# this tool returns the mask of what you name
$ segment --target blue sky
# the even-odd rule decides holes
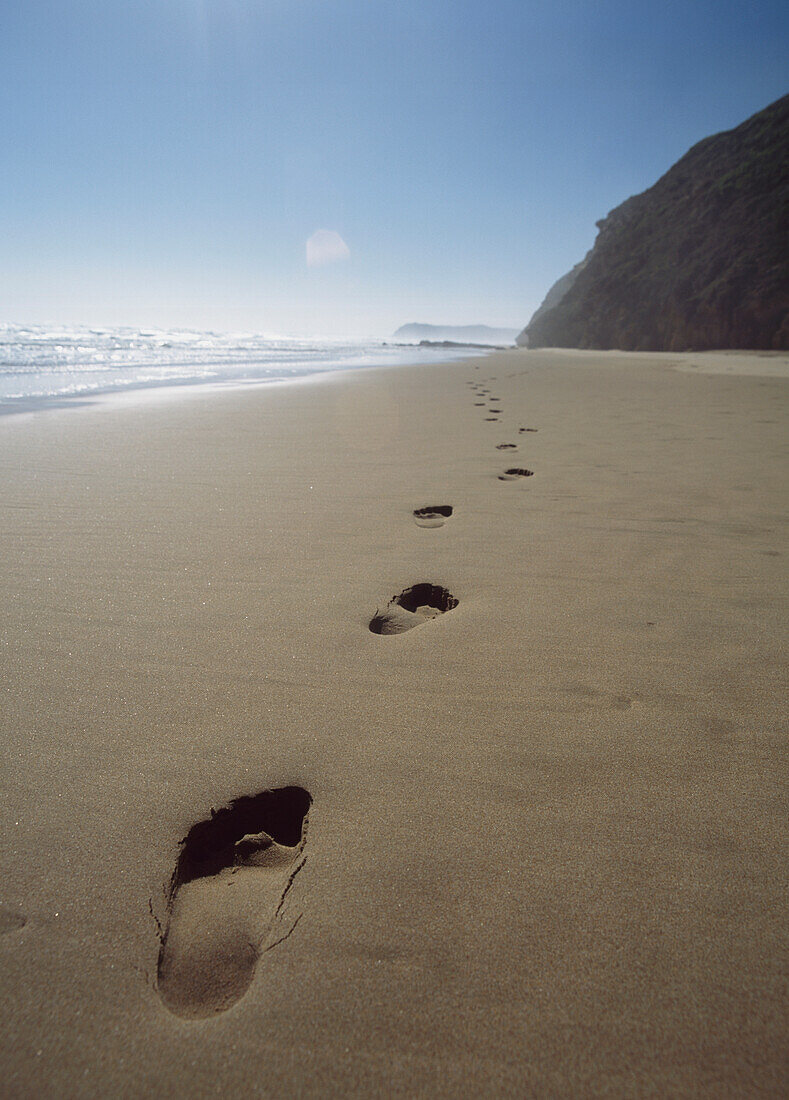
[[[36,323],[121,324],[381,336],[410,320],[522,326],[554,280],[581,258],[595,239],[595,221],[631,194],[647,188],[698,139],[737,124],[788,91],[789,11],[784,2],[567,0],[233,0],[6,0],[0,11],[0,140],[4,154],[0,185],[0,320]],[[305,241],[321,228],[341,235],[351,256],[323,266],[307,267]]]

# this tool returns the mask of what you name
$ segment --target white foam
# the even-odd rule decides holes
[[[460,358],[458,350],[418,349],[387,345],[382,341],[355,342],[338,340],[282,337],[249,333],[223,333],[182,330],[23,326],[0,323],[0,402],[6,405],[27,399],[55,398],[154,386],[286,379],[317,372]]]

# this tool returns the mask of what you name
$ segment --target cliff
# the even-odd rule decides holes
[[[599,233],[591,253],[566,277],[570,286],[561,287],[550,308],[547,298],[517,340],[531,347],[545,346],[637,350],[671,350],[727,348],[789,349],[789,99],[787,95],[734,129],[700,141],[650,189],[627,200],[598,223]]]
[[[570,289],[580,273],[586,265],[591,255],[591,249],[584,259],[574,266],[571,271],[560,277],[551,287],[540,305],[531,318],[529,326],[533,325],[539,318],[559,304]],[[528,346],[527,328],[516,337],[516,345],[521,346]]]

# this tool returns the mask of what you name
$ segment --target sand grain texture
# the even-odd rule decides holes
[[[448,366],[370,370],[307,383],[168,397],[152,395],[1,419],[0,452],[4,490],[0,539],[3,671],[0,926],[3,1090],[8,1097],[133,1096],[633,1096],[754,1097],[786,1094],[786,940],[785,653],[787,372],[785,358],[728,357],[512,351]],[[223,1012],[198,1020],[173,1014],[156,990],[160,937],[180,843],[194,824],[238,797],[294,785],[312,795],[306,860],[280,905],[250,900],[258,956]],[[392,638],[370,632],[370,615],[393,595],[423,582],[447,587],[458,606]],[[500,441],[515,438],[528,477],[503,485]],[[423,530],[412,512],[435,501],[452,503],[451,521]],[[473,399],[494,377],[499,421],[495,436]]]

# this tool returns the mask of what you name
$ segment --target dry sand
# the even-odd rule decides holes
[[[147,394],[1,420],[3,630],[0,925],[3,1096],[19,1097],[256,1096],[775,1097],[787,1094],[785,686],[787,357],[677,356],[515,351],[446,366],[371,370],[303,383],[169,397]],[[239,966],[232,1006],[197,1020],[172,1013],[157,990],[157,963],[179,843],[193,825],[236,798],[294,784],[312,796],[306,840],[266,865],[267,837],[246,838],[233,867],[192,882],[179,935],[202,950],[209,972]],[[421,588],[412,608],[389,601],[419,583],[445,590],[458,604],[437,615]],[[389,635],[367,629],[376,610],[417,628]],[[418,525],[411,511],[447,505],[454,511]],[[200,944],[200,906],[212,941]],[[534,472],[500,481],[506,468]]]

